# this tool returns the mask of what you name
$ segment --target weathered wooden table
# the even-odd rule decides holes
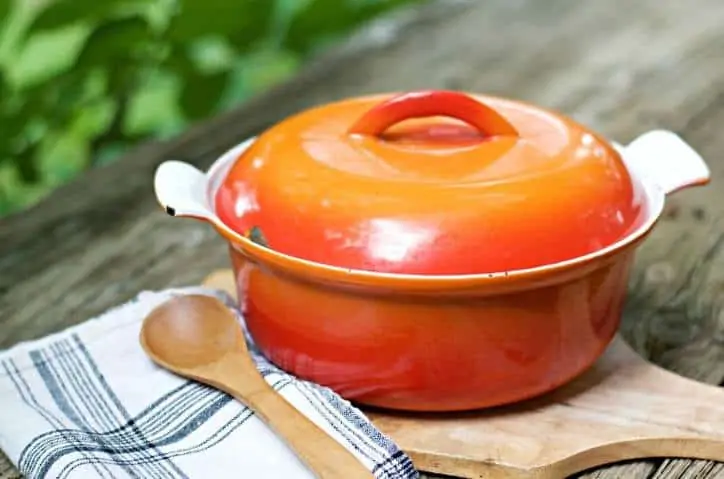
[[[724,371],[724,196],[718,182],[724,178],[724,3],[720,0],[607,0],[500,0],[471,2],[449,1],[382,23],[314,64],[294,80],[238,109],[200,125],[169,143],[144,145],[115,164],[91,172],[27,212],[0,221],[0,349],[75,324],[133,296],[140,290],[195,283],[212,269],[227,264],[226,248],[213,231],[197,222],[171,220],[157,208],[151,186],[152,171],[163,159],[178,158],[205,167],[224,149],[289,114],[316,103],[369,92],[434,87],[474,90],[521,98],[561,110],[623,143],[649,128],[661,127],[677,131],[699,150],[712,168],[713,185],[680,193],[670,198],[666,216],[639,252],[622,331],[627,339],[640,353],[671,370],[709,383],[722,384]],[[723,465],[670,458],[617,465],[590,472],[590,477],[724,477]],[[0,479],[17,477],[13,467],[0,455]]]

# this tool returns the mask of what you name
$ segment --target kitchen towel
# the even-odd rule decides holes
[[[77,326],[37,341],[23,343],[0,353],[0,447],[27,478],[135,478],[139,479],[184,478],[310,478],[314,477],[286,445],[248,409],[224,393],[170,373],[151,362],[140,347],[138,340],[142,319],[154,308],[175,295],[200,293],[216,296],[232,309],[243,325],[243,318],[225,293],[204,288],[189,287],[156,292],[143,292],[131,301]],[[279,369],[265,359],[248,339],[258,368],[268,382],[290,402],[347,448],[380,479],[410,479],[419,477],[409,458],[389,438],[376,429],[359,410],[327,388],[295,378]]]

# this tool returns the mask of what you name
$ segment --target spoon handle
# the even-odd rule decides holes
[[[298,410],[276,391],[260,376],[238,374],[238,368],[234,373],[226,376],[238,378],[238,381],[227,382],[222,389],[247,406],[284,440],[288,445],[319,479],[370,479],[374,477],[370,470],[366,467],[348,450]]]

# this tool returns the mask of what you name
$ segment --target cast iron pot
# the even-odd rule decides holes
[[[427,411],[466,410],[505,404],[536,396],[562,385],[589,367],[603,352],[619,326],[634,251],[660,218],[666,195],[684,187],[708,183],[710,174],[704,162],[681,138],[668,131],[650,131],[623,148],[559,113],[518,101],[452,91],[421,91],[352,98],[303,111],[228,150],[205,174],[189,164],[170,160],[159,166],[154,180],[159,202],[170,215],[207,221],[227,240],[248,330],[264,354],[282,369],[331,388],[353,402],[393,409]]]

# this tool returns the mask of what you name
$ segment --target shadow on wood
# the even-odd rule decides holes
[[[413,460],[416,467],[423,471],[463,477],[555,479],[614,462],[654,457],[683,457],[724,461],[724,390],[671,373],[643,359],[617,336],[605,353],[593,367],[570,384],[539,398],[514,405],[477,412],[446,414],[403,413],[367,410],[367,414],[379,429],[390,436]],[[209,275],[203,285],[227,292],[236,298],[233,273],[229,270],[220,270]]]

